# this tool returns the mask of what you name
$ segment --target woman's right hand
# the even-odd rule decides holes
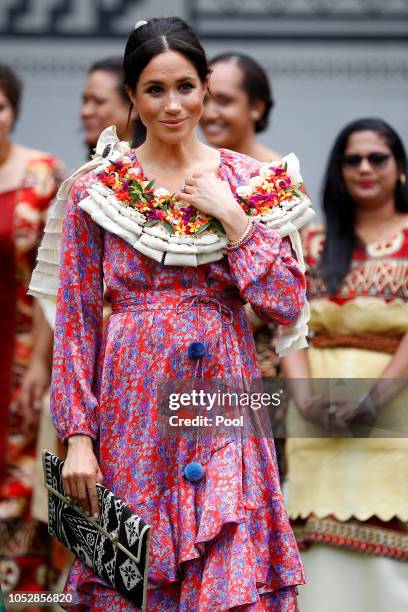
[[[83,510],[91,515],[97,520],[99,517],[99,502],[96,487],[96,483],[102,481],[103,477],[93,450],[93,441],[89,436],[83,435],[73,435],[68,440],[68,448],[67,457],[64,463],[62,474],[62,478],[65,494],[70,497],[80,505]]]
[[[45,360],[39,359],[33,359],[22,380],[19,395],[16,404],[16,411],[21,414],[22,420],[21,430],[28,435],[38,427],[41,412],[43,396],[50,383],[50,369]]]

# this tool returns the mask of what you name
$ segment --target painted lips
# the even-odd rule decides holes
[[[359,186],[363,188],[371,188],[375,186],[376,182],[371,180],[368,180],[364,181],[359,181]]]
[[[175,127],[179,125],[185,121],[186,119],[184,118],[182,119],[176,120],[170,121],[172,120],[166,121],[162,121],[163,124],[170,127]]]

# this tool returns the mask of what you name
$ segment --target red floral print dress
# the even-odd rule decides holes
[[[34,339],[33,334],[33,298],[26,295],[44,225],[47,208],[55,195],[63,173],[60,162],[49,155],[45,154],[32,159],[28,162],[23,182],[18,189],[0,193],[0,243],[1,255],[0,278],[0,337],[1,343],[0,362],[0,576],[3,592],[16,591],[34,591],[46,588],[47,569],[49,558],[47,526],[31,518],[30,509],[34,471],[36,439],[37,431],[25,435],[21,430],[21,416],[9,408],[18,398],[23,376],[30,362]]]
[[[295,321],[305,300],[305,281],[287,239],[282,240],[275,231],[257,224],[243,244],[230,250],[222,260],[195,268],[162,265],[144,256],[115,235],[104,230],[77,206],[96,177],[91,173],[76,181],[67,204],[58,294],[51,407],[53,420],[62,441],[77,433],[92,436],[104,478],[103,484],[127,502],[152,528],[147,605],[148,611],[269,610],[284,612],[296,610],[296,585],[304,583],[303,569],[281,496],[273,441],[265,438],[232,439],[206,448],[205,477],[195,484],[183,477],[182,469],[196,457],[194,445],[160,435],[158,428],[157,383],[173,378],[192,379],[197,363],[187,354],[190,343],[200,339],[207,346],[202,363],[203,377],[218,379],[252,379],[259,376],[253,339],[243,304],[248,301],[261,317],[281,325]],[[70,572],[65,590],[75,595],[76,605],[95,610],[133,610],[133,606],[109,587],[77,557]],[[233,191],[259,172],[260,163],[240,154],[222,150],[218,178],[228,181]],[[113,310],[105,336],[102,332],[103,281]],[[226,316],[226,303],[232,318]]]

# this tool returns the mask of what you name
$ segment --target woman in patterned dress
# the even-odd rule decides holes
[[[0,230],[1,242],[0,297],[1,304],[0,333],[1,342],[0,365],[0,576],[4,592],[47,589],[47,571],[49,560],[47,526],[32,518],[30,510],[35,464],[35,452],[39,411],[42,396],[50,381],[50,361],[52,333],[38,304],[26,294],[44,224],[46,212],[62,177],[62,169],[57,159],[47,153],[29,148],[13,142],[11,133],[19,114],[21,91],[21,82],[8,66],[0,65]]]
[[[260,64],[251,57],[240,53],[229,52],[218,55],[209,62],[211,71],[210,90],[204,101],[204,108],[200,121],[200,126],[208,143],[218,148],[227,148],[246,155],[264,163],[281,160],[281,156],[277,152],[262,144],[257,136],[267,129],[271,112],[275,104],[268,76]],[[246,309],[253,330],[258,363],[263,378],[276,377],[279,371],[279,360],[273,346],[276,327],[259,319],[248,304]],[[285,411],[283,403],[273,413],[273,428],[280,472],[283,472],[284,442],[282,438]]]
[[[304,302],[305,280],[287,239],[281,239],[275,231],[250,222],[231,192],[259,172],[260,162],[227,150],[217,151],[201,143],[195,133],[208,83],[208,66],[203,48],[192,30],[179,17],[143,21],[129,37],[124,59],[126,89],[148,132],[143,145],[127,153],[144,179],[155,177],[156,187],[164,187],[181,200],[220,220],[231,243],[237,241],[221,260],[196,267],[163,265],[135,249],[113,233],[102,229],[78,205],[96,179],[92,172],[75,182],[68,201],[64,225],[55,335],[51,412],[60,437],[69,447],[63,473],[64,489],[89,512],[98,513],[95,482],[100,479],[149,523],[152,529],[147,605],[148,611],[269,610],[287,612],[296,610],[296,585],[304,583],[302,566],[283,504],[272,441],[265,438],[234,439],[195,449],[195,444],[161,436],[158,430],[157,384],[175,375],[190,380],[198,366],[189,349],[194,341],[204,339],[203,377],[221,379],[250,379],[259,376],[252,337],[243,306],[248,301],[260,316],[283,325],[295,322]],[[75,596],[81,609],[104,610],[132,610],[132,606],[77,557],[64,588]],[[188,481],[182,469],[194,459],[205,464],[205,477],[197,482]],[[113,311],[104,339],[102,331],[103,279]]]
[[[297,410],[292,404],[288,418],[287,460],[288,464],[287,508],[299,542],[306,546],[303,556],[309,583],[300,594],[301,611],[399,612],[408,609],[408,482],[407,395],[398,391],[408,378],[408,192],[406,183],[407,159],[401,140],[392,128],[381,120],[363,119],[348,125],[337,138],[329,162],[324,191],[325,226],[312,227],[303,235],[313,335],[310,348],[287,356],[283,360],[286,373],[290,378],[353,378],[349,385],[341,384],[329,410],[336,439],[322,436],[317,423],[327,423],[330,402],[322,391],[308,383],[295,391]],[[355,424],[351,432],[344,427],[350,419]]]
[[[267,129],[270,113],[274,104],[267,75],[261,66],[251,57],[238,53],[224,53],[213,58],[210,62],[211,75],[210,80],[210,92],[205,97],[204,108],[200,121],[200,126],[208,143],[218,148],[226,148],[243,154],[265,163],[282,159],[279,154],[260,143],[256,135]],[[273,333],[271,327],[262,322],[249,307],[248,312],[255,334],[255,342],[260,370],[264,377],[275,376],[278,359],[272,347]]]

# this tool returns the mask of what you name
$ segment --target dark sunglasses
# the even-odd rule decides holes
[[[378,152],[374,152],[364,156],[357,154],[344,155],[342,158],[342,165],[352,168],[356,168],[360,166],[361,162],[365,159],[367,160],[371,167],[379,167],[383,165],[388,161],[391,156],[390,154],[382,153]]]

